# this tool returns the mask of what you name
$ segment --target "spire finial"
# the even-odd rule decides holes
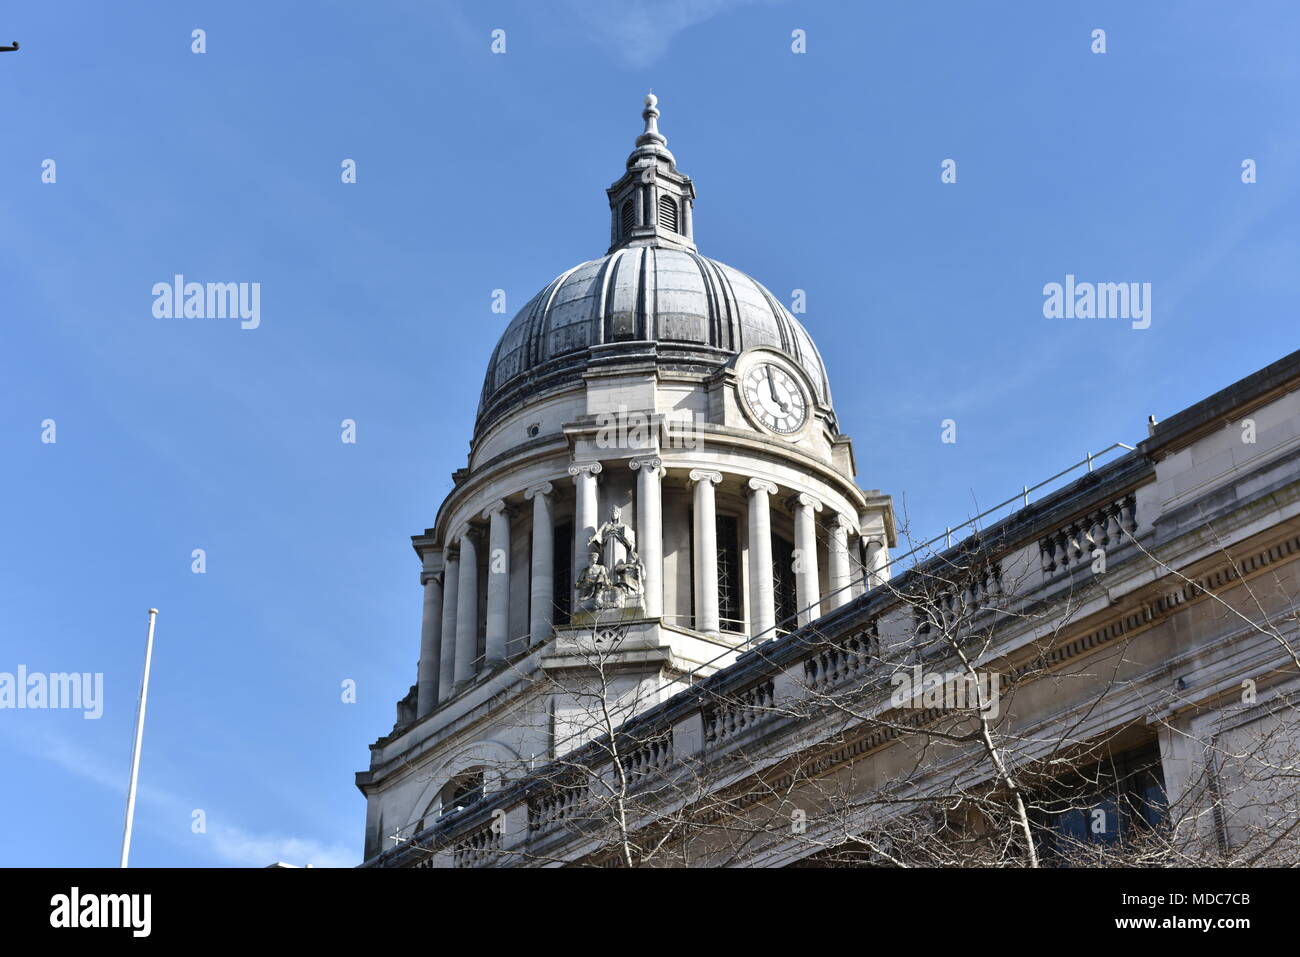
[[[633,246],[645,246],[694,250],[692,210],[695,193],[691,179],[677,170],[675,160],[656,124],[660,114],[657,97],[651,88],[644,96],[644,129],[626,163],[626,172],[607,191],[612,215],[611,228],[611,250]]]
[[[666,138],[662,136],[657,127],[657,122],[660,112],[657,108],[658,99],[651,90],[644,98],[645,109],[642,114],[645,124],[644,133],[637,139],[637,145],[642,146],[654,143],[661,145],[666,145]]]

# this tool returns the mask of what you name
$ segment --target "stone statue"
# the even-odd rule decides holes
[[[628,597],[639,597],[643,591],[644,565],[633,555],[630,559],[618,563],[615,568],[613,586],[621,591]]]
[[[610,520],[604,523],[589,540],[589,545],[599,545],[603,555],[603,562],[607,568],[616,568],[625,558],[623,550],[626,549],[626,556],[635,559],[635,532],[621,520],[621,509],[613,507]]]
[[[580,600],[587,602],[595,602],[599,605],[600,596],[611,587],[610,578],[606,566],[602,564],[600,552],[593,548],[589,553],[589,563],[579,575],[576,584],[577,593]]]
[[[594,610],[621,608],[628,604],[635,604],[643,593],[644,567],[635,550],[635,532],[621,520],[621,510],[616,507],[611,510],[610,520],[601,525],[590,539],[589,562],[577,578],[577,595],[585,606]]]

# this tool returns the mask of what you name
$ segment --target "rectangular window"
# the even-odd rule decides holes
[[[553,543],[553,624],[557,625],[568,624],[571,619],[573,584],[572,563],[573,559],[574,533],[573,523],[569,521],[554,526]]]
[[[737,517],[718,514],[716,518],[716,536],[720,626],[723,631],[743,632],[745,619]]]
[[[1112,756],[1098,763],[1061,777],[1031,799],[1038,849],[1043,862],[1063,866],[1093,863],[1108,852],[1121,853],[1164,827],[1168,812],[1158,748],[1151,745]]]
[[[743,584],[738,533],[738,518],[719,515],[715,517],[715,528],[717,555],[719,626],[724,631],[744,633],[744,605]],[[688,558],[690,570],[689,609],[691,621],[695,623],[695,536],[693,530],[688,539]],[[692,508],[687,511],[688,528],[694,529],[694,513]]]
[[[778,536],[772,535],[774,602],[776,620],[779,632],[793,631],[796,626],[795,617],[797,613],[797,595],[793,565],[793,545]]]

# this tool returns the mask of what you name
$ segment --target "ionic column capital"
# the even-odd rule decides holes
[[[763,492],[772,495],[778,493],[778,487],[773,483],[757,478],[750,478],[745,487],[752,493],[756,493]]]
[[[526,500],[532,500],[538,495],[547,496],[553,493],[554,487],[552,483],[548,481],[531,486],[524,491],[524,496]]]
[[[691,469],[689,473],[689,479],[693,482],[707,482],[717,486],[722,480],[722,473],[717,471],[702,469]]]
[[[630,468],[634,470],[644,469],[648,475],[661,477],[666,473],[666,469],[664,469],[662,459],[656,456],[639,459],[632,459],[629,463]]]
[[[508,518],[512,516],[514,511],[505,500],[497,500],[482,511],[481,516],[484,520],[491,520],[496,514],[502,514]]]
[[[440,579],[442,573],[441,569],[436,571],[428,570],[423,570],[420,575],[420,583],[422,587],[426,586],[431,582],[436,582],[441,585]]]
[[[788,499],[789,508],[810,508],[815,512],[821,511],[823,507],[822,502],[808,493],[797,493]]]
[[[577,482],[584,473],[594,478],[598,474],[604,469],[602,465],[599,461],[587,463],[576,463],[568,465],[568,472]]]
[[[832,512],[828,517],[826,521],[827,525],[832,531],[842,529],[847,533],[856,531],[856,526],[845,516],[841,513],[837,512]]]

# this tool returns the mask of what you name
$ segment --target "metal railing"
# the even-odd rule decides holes
[[[952,548],[952,533],[977,524],[983,519],[1005,508],[1012,503],[1021,502],[1021,507],[1029,507],[1031,494],[1086,466],[1087,472],[1093,471],[1095,461],[1120,447],[1130,452],[1135,451],[1135,447],[1122,442],[1116,442],[1097,453],[1088,452],[1084,458],[1032,486],[1022,486],[1021,492],[993,506],[957,525],[947,528],[944,533],[919,544],[897,556],[891,556],[886,567],[891,569],[900,561],[915,555],[942,540],[946,540],[945,548]],[[856,581],[821,595],[815,603],[811,603],[767,629],[739,644],[730,653],[743,652],[779,636],[779,632],[789,633],[796,629],[799,616],[820,605],[823,600],[855,587]],[[699,672],[723,659],[729,653],[723,653],[687,672],[682,678],[692,681]],[[916,568],[915,562],[909,567]]]
[[[1117,449],[1135,451],[1134,447],[1122,442],[1116,442],[1097,453],[1089,453],[1082,459],[1032,486],[1023,486],[1019,493],[987,509],[955,526],[946,528],[944,533],[920,543],[900,555],[890,558],[887,568],[891,570],[899,561],[914,556],[941,541],[945,541],[945,548],[952,547],[952,532],[977,525],[982,520],[1014,503],[1020,502],[1022,507],[1029,507],[1031,494],[1086,466],[1087,472],[1092,472],[1096,460]],[[700,673],[729,657],[752,652],[758,645],[790,634],[797,630],[799,616],[820,605],[823,600],[855,587],[856,580],[847,585],[820,595],[817,601],[776,622],[772,627],[752,636],[683,674],[682,680],[694,684]],[[569,739],[555,742],[556,754]],[[394,836],[400,835],[402,829],[410,824],[399,826]],[[690,617],[686,616],[663,616],[667,618]],[[918,567],[914,561],[910,568]],[[869,573],[864,568],[863,577]],[[868,589],[865,594],[875,589]]]

